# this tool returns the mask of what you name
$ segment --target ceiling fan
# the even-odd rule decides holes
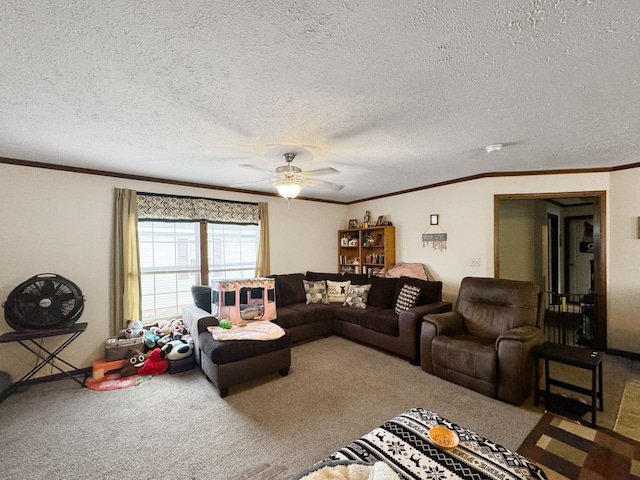
[[[272,179],[242,184],[237,184],[232,186],[243,186],[254,183],[260,183],[271,182],[278,191],[280,195],[288,200],[296,197],[305,186],[324,186],[336,190],[340,190],[345,187],[341,185],[311,178],[312,177],[333,173],[338,173],[338,170],[331,167],[308,171],[304,171],[298,167],[291,164],[296,157],[296,153],[286,152],[281,155],[287,164],[276,168]],[[262,168],[251,165],[242,165],[244,166],[264,171]]]

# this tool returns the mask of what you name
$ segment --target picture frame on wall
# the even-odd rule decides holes
[[[350,229],[354,229],[358,227],[358,223],[357,219],[350,219],[348,223],[348,228]]]

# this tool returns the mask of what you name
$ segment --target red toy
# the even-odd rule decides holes
[[[168,368],[169,362],[167,359],[162,358],[161,352],[161,348],[154,348],[148,355],[142,367],[138,368],[138,375],[155,375],[163,373]]]

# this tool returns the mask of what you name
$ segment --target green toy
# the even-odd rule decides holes
[[[227,319],[223,319],[219,321],[219,326],[224,329],[231,329],[232,327],[232,323]]]

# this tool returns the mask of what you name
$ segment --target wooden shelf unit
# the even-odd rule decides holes
[[[395,226],[377,226],[373,227],[338,230],[338,271],[342,273],[363,273],[371,275],[378,270],[387,269],[395,264]]]

